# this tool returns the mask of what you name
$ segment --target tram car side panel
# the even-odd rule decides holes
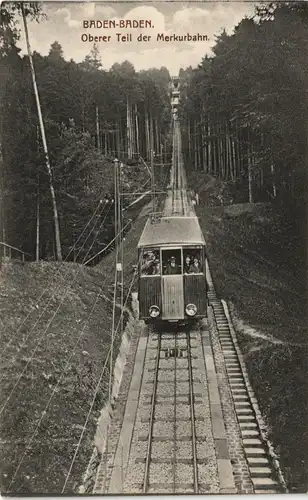
[[[198,246],[197,247],[187,248],[183,248],[184,274],[184,297],[185,307],[189,304],[194,304],[197,308],[197,312],[195,317],[203,317],[207,315],[207,300],[206,295],[207,291],[206,282],[205,250],[204,247]],[[185,267],[185,264],[186,259],[190,259],[189,260]],[[200,268],[194,269],[194,264]]]
[[[160,276],[151,276],[147,277],[145,276],[140,278],[139,283],[139,315],[140,319],[146,319],[150,318],[149,310],[153,306],[157,306],[161,312],[162,308],[161,285],[161,280]]]
[[[195,317],[202,317],[206,316],[207,312],[206,291],[206,283],[204,275],[184,275],[184,299],[185,305],[191,304],[195,304],[197,308],[197,312]]]

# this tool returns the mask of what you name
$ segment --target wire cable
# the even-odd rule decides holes
[[[9,485],[9,489],[11,487],[17,474],[26,455],[30,448],[34,438],[40,426],[42,421],[46,415],[47,411],[52,400],[55,394],[69,364],[84,333],[86,325],[87,325],[97,303],[97,302],[101,295],[102,287],[101,287],[96,297],[95,301],[87,318],[82,328],[79,336],[75,344],[73,349],[66,362],[65,367],[54,388],[43,411],[34,431],[29,441],[18,465],[16,469]]]
[[[54,291],[50,298],[48,300],[43,309],[41,313],[32,326],[28,334],[23,341],[22,345],[19,348],[19,350],[23,347],[33,331],[36,325],[37,325],[47,309],[52,300],[58,293],[61,287],[61,283]],[[86,242],[90,236],[94,229],[97,223],[97,221],[96,221],[90,232],[84,242],[82,246],[81,246],[77,255],[78,256]],[[69,273],[69,271],[67,271],[64,275],[63,280],[67,280],[66,279]],[[10,367],[14,362],[14,358],[13,358],[11,363],[6,368]],[[1,382],[4,376],[4,375],[0,378],[0,382]],[[77,275],[79,274],[80,270],[77,270]],[[87,257],[89,252],[88,251],[85,257],[86,258]]]
[[[29,364],[32,360],[42,340],[45,336],[48,330],[60,308],[68,292],[79,275],[82,268],[79,268],[75,275],[66,289],[65,292],[62,296],[60,303],[52,316],[45,329],[41,334],[38,339],[36,346],[32,352],[31,356],[28,360],[24,368],[20,374],[18,378],[13,387],[0,411],[0,417],[4,410],[9,400],[15,389],[18,385],[20,381],[22,376],[26,370]],[[85,260],[88,255],[89,250],[84,258]]]
[[[64,492],[73,467],[75,461],[80,447],[81,443],[83,437],[94,405],[97,395],[108,361],[111,351],[111,345],[106,356],[105,362],[100,376],[96,386],[94,394],[82,431],[72,460],[68,471],[66,477],[61,493],[62,495]],[[132,287],[135,281],[138,271],[138,265],[135,271],[122,309],[120,318],[118,322],[117,327],[115,331],[115,338],[119,330],[120,325],[124,310],[126,306],[127,301],[130,295]],[[138,262],[139,264],[141,260],[141,255]]]
[[[0,355],[0,359],[2,358],[6,350],[10,345],[17,335],[21,329],[22,327],[34,311],[30,311],[18,327],[17,329],[12,335],[10,339],[4,347]],[[74,249],[89,225],[93,219],[96,215],[97,211],[100,207],[102,203],[102,201],[100,200],[92,216],[84,228],[82,232],[67,255],[63,262],[65,262],[71,253]],[[50,280],[47,287],[44,289],[42,293],[36,301],[37,306],[41,300],[46,292],[49,290],[51,284],[51,280]],[[53,278],[58,275],[60,276],[61,272],[57,270]],[[108,203],[106,200],[105,205]],[[45,312],[46,308],[42,311]]]

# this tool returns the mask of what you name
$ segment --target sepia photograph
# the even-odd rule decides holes
[[[308,3],[304,1],[166,0],[43,1],[39,2],[3,1],[0,5],[0,486],[1,496],[179,495],[308,494],[308,274],[307,269],[308,105]]]

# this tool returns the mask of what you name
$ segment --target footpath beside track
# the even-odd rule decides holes
[[[249,382],[243,359],[238,346],[227,306],[216,295],[207,261],[208,302],[208,317],[189,330],[182,327],[176,331],[168,330],[158,333],[142,324],[133,340],[123,379],[124,385],[112,414],[108,441],[94,475],[95,480],[91,492],[96,494],[109,493],[117,494],[176,493],[270,493],[285,492],[286,488],[277,459],[266,437],[266,430],[255,398]],[[187,191],[182,156],[179,123],[174,123],[174,146],[170,185],[164,208],[164,216],[195,216]]]

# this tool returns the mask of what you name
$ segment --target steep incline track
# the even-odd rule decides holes
[[[178,120],[174,121],[173,144],[173,150],[171,171],[169,188],[168,191],[163,212],[164,216],[195,216],[194,210],[192,209],[187,190],[186,178],[183,166],[183,162],[181,138],[180,126]]]
[[[211,278],[209,267],[207,262],[207,268],[209,321],[205,320],[189,330],[182,328],[173,333],[166,329],[159,333],[145,327],[139,341],[131,383],[127,396],[126,408],[121,429],[116,425],[112,441],[114,449],[108,453],[107,461],[100,464],[93,493],[99,494],[103,492],[120,494],[149,493],[274,493],[287,491],[278,462],[268,441],[258,406],[250,385],[232,326],[227,306],[217,298]],[[170,185],[164,207],[163,216],[196,216],[188,195],[181,148],[181,137],[179,123],[174,120],[173,151]]]

